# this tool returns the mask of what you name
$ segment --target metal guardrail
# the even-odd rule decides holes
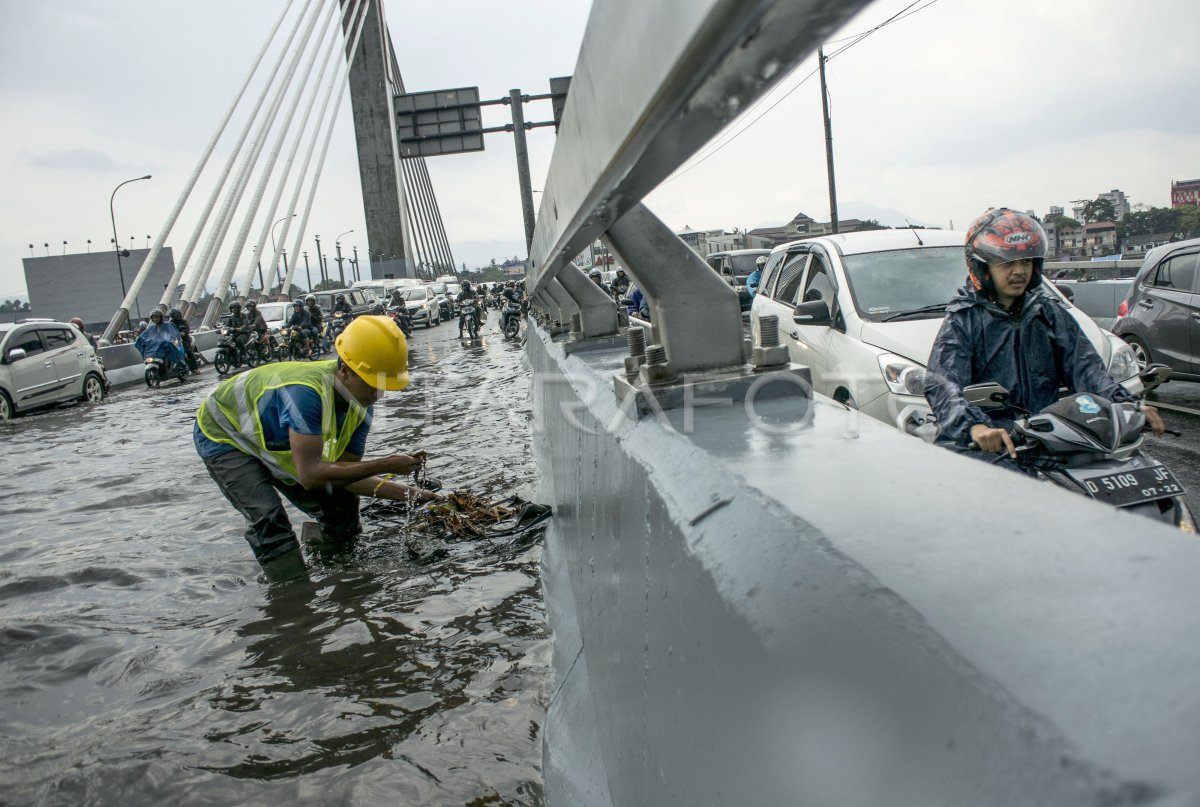
[[[637,0],[601,0],[593,5],[562,121],[537,220],[527,286],[536,299],[562,272],[577,273],[570,261],[638,205],[642,198],[753,102],[781,80],[829,34],[867,4],[867,0],[777,0],[773,2],[738,0],[677,0],[648,3]],[[665,269],[642,262],[625,266],[637,284],[645,288],[647,274]],[[657,220],[641,214],[635,226],[647,231]],[[572,282],[566,282],[567,295],[581,308],[589,301],[575,299]],[[563,311],[563,301],[553,293],[553,307]],[[584,310],[584,331],[596,332],[589,324]]]

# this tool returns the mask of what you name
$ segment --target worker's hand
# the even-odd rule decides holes
[[[976,424],[970,428],[971,439],[978,445],[981,451],[992,453],[999,453],[1005,450],[1011,458],[1016,459],[1015,447],[1009,434],[1003,429],[992,428],[984,424]]]
[[[400,454],[392,455],[387,458],[390,462],[391,466],[389,470],[393,473],[405,475],[413,473],[420,469],[425,463],[427,454],[423,451],[417,451],[410,455]]]
[[[1148,404],[1142,404],[1142,410],[1148,424],[1155,435],[1160,437],[1165,431],[1165,425],[1161,417],[1157,408]]]

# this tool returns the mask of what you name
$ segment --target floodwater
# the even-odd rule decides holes
[[[0,556],[0,801],[6,804],[541,804],[541,737],[551,657],[539,582],[540,537],[445,544],[445,551],[411,553],[402,526],[364,511],[365,535],[350,552],[310,560],[311,582],[267,586],[242,536],[243,520],[222,497],[192,448],[191,425],[199,400],[217,381],[210,367],[190,384],[120,388],[101,406],[63,408],[0,427],[4,456],[0,511],[5,527]],[[429,475],[482,494],[534,496],[535,484],[530,438],[527,368],[519,345],[502,340],[493,315],[475,347],[457,341],[454,322],[413,334],[411,386],[377,404],[367,456],[424,448],[430,452]]]

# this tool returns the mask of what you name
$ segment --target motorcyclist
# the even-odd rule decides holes
[[[161,310],[155,309],[150,313],[150,324],[138,337],[135,344],[143,358],[159,358],[165,362],[166,373],[177,375],[181,380],[186,377],[187,371],[181,337],[174,325],[165,321]]]
[[[83,334],[94,350],[97,346],[97,342],[94,336],[85,330],[83,320],[79,317],[73,317],[68,321],[73,325]]]
[[[347,300],[344,294],[338,294],[335,298],[335,302],[331,309],[331,313],[341,313],[348,318],[353,312],[351,304]]]
[[[763,270],[767,262],[767,256],[763,255],[756,258],[756,268],[747,278],[746,283],[746,287],[752,299],[757,294],[758,288],[761,282]]]
[[[178,308],[169,310],[169,321],[176,329],[180,335],[189,368],[195,373],[201,362],[201,357],[190,334],[190,326]]]
[[[242,306],[239,302],[235,301],[229,305],[230,315],[227,325],[234,340],[244,353],[249,340],[252,322],[242,310]]]
[[[589,278],[600,288],[604,291],[606,295],[611,296],[612,292],[609,286],[603,282],[600,270],[593,268],[589,273]]]
[[[615,276],[611,285],[613,293],[617,298],[625,297],[632,282],[623,268],[618,268],[616,272]]]
[[[306,309],[311,321],[313,328],[319,332],[323,321],[323,312],[318,303],[315,294],[308,294],[305,299]]]
[[[464,280],[462,284],[462,290],[457,297],[460,310],[465,303],[469,301],[474,304],[475,311],[473,315],[476,325],[477,331],[481,322],[480,315],[480,308],[478,303],[476,291],[472,287],[469,281]],[[459,326],[459,339],[463,336],[465,324],[465,319],[460,315]]]
[[[505,305],[502,311],[501,330],[503,331],[507,326],[509,317],[514,316],[520,311],[521,303],[521,297],[517,289],[514,281],[507,281],[503,287],[499,295]]]
[[[967,451],[972,442],[984,452],[1008,453],[1005,463],[1015,468],[1016,452],[1009,432],[1017,412],[1010,408],[984,410],[968,403],[962,389],[974,383],[997,382],[1010,391],[1010,404],[1035,413],[1060,399],[1060,387],[1076,393],[1091,392],[1114,402],[1133,402],[1137,398],[1107,375],[1103,362],[1073,317],[1041,285],[1047,236],[1033,217],[1007,208],[992,208],[969,226],[964,247],[969,280],[947,306],[947,315],[931,351],[924,391],[938,423],[937,443],[957,451]],[[1165,430],[1156,408],[1144,405],[1145,418],[1157,435]]]
[[[311,316],[301,300],[295,300],[292,305],[292,313],[287,324],[290,329],[298,329],[302,339],[310,341],[315,339],[316,333],[313,328]]]

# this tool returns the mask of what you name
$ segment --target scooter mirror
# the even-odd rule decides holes
[[[1168,381],[1172,374],[1172,370],[1168,365],[1158,363],[1149,365],[1138,375],[1143,384],[1144,391],[1148,391]]]
[[[963,390],[964,396],[971,405],[986,409],[1003,407],[1009,396],[1009,391],[999,384],[994,382],[990,382],[966,386]]]

